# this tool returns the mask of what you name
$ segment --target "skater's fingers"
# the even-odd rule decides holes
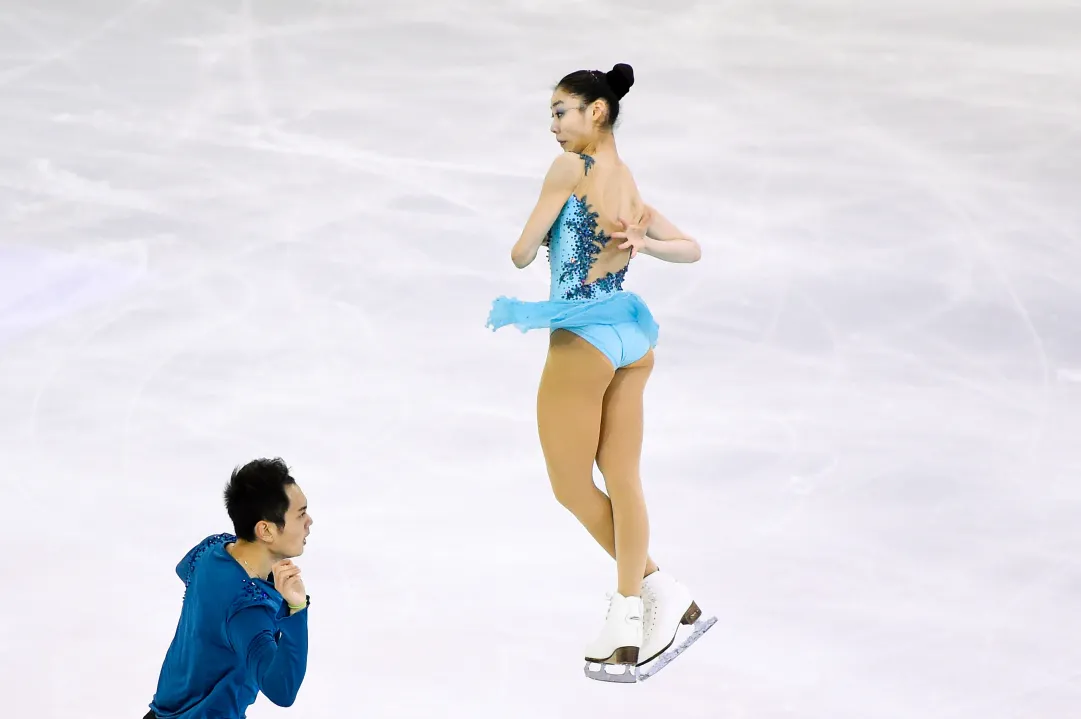
[[[293,568],[276,573],[275,576],[276,582],[284,584],[299,575],[299,569]]]

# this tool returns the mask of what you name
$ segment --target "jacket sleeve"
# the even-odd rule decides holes
[[[308,610],[304,609],[280,620],[277,627],[280,634],[276,641],[275,632],[274,611],[264,604],[255,604],[238,609],[228,620],[227,629],[229,640],[237,654],[244,660],[249,676],[255,679],[262,693],[273,703],[282,707],[291,706],[296,698],[306,672],[308,642],[307,621]]]

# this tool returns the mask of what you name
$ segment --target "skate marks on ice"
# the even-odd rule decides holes
[[[701,618],[694,623],[692,632],[681,643],[668,649],[650,663],[647,668],[640,670],[638,666],[619,664],[606,664],[586,661],[583,672],[587,678],[602,682],[631,684],[646,680],[654,676],[701,638],[717,621],[716,615],[708,618]]]

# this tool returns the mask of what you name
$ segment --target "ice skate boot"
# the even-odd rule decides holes
[[[586,662],[584,670],[587,677],[595,680],[620,683],[635,683],[637,679],[637,664],[643,636],[642,624],[643,606],[641,597],[626,597],[618,593],[609,595],[610,602],[604,625],[599,635],[586,647],[585,656]]]
[[[716,621],[716,617],[704,618],[689,589],[672,576],[657,570],[644,579],[642,585],[642,595],[644,606],[643,641],[638,660],[639,667],[656,660],[655,665],[639,674],[640,679],[649,678],[701,637]],[[693,626],[693,633],[679,645],[672,649],[681,626]]]

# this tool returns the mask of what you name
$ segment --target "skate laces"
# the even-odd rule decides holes
[[[605,615],[606,621],[611,614],[614,603],[613,600],[617,592],[610,591],[606,593],[606,597],[607,607]]]
[[[639,602],[632,602],[630,607],[624,606],[624,618],[634,621],[642,621],[645,608],[644,603],[639,598]],[[614,605],[614,599],[618,592],[609,591],[605,594],[607,602],[607,609],[605,615],[606,622],[611,615]]]
[[[641,592],[643,599],[643,607],[642,618],[644,630],[647,632],[651,629],[656,620],[655,607],[657,594],[652,585],[647,579],[642,581]]]

